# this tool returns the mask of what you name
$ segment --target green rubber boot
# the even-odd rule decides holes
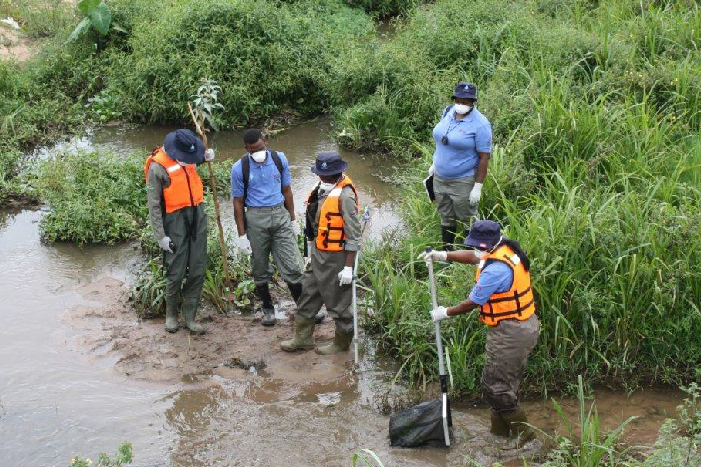
[[[509,426],[497,411],[491,410],[491,423],[490,434],[501,437],[508,437],[510,434]]]
[[[500,414],[502,419],[507,423],[510,431],[510,436],[512,439],[516,439],[518,446],[522,446],[529,441],[535,438],[536,435],[534,431],[527,423],[527,417],[525,411],[520,407],[512,412]]]
[[[334,339],[331,344],[321,347],[320,347],[315,350],[317,354],[322,355],[331,355],[335,354],[349,350],[353,337],[353,332],[346,333],[340,332],[336,329]]]
[[[313,335],[315,324],[314,318],[305,318],[297,314],[295,317],[295,334],[293,339],[281,342],[280,346],[283,351],[292,352],[299,350],[308,350],[314,348],[315,346]]]
[[[176,300],[172,302],[166,301],[166,313],[165,330],[170,333],[176,333],[179,327],[178,318],[178,301]]]
[[[186,301],[183,305],[184,312],[186,320],[186,326],[192,334],[204,334],[205,330],[203,326],[195,321],[196,314],[197,310],[197,302]]]

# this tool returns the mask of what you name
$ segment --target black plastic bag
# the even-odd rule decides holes
[[[443,403],[440,398],[422,403],[391,415],[389,424],[390,440],[390,446],[406,447],[433,446],[437,447],[446,446],[443,428],[443,419],[442,415]]]

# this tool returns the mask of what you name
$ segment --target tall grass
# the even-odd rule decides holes
[[[366,259],[374,312],[367,325],[380,336],[383,347],[402,360],[401,374],[422,385],[436,376],[425,268],[414,257],[427,244],[440,246],[438,217],[419,186],[434,148],[429,134],[445,99],[457,79],[474,78],[482,90],[479,107],[493,122],[496,141],[479,215],[501,222],[507,235],[520,241],[532,259],[538,314],[542,322],[541,338],[529,362],[525,388],[545,392],[562,389],[561,382],[582,374],[588,381],[632,385],[653,382],[680,383],[692,379],[701,360],[701,278],[700,191],[698,86],[692,76],[701,72],[698,44],[698,8],[694,2],[657,2],[635,6],[629,2],[552,2],[505,4],[486,1],[470,2],[468,18],[475,21],[460,47],[446,40],[451,18],[467,8],[463,1],[443,2],[417,10],[398,33],[397,41],[382,46],[376,55],[384,57],[374,98],[351,107],[340,116],[346,143],[366,145],[379,135],[379,145],[420,158],[403,179],[403,231],[377,244]],[[456,392],[474,395],[478,391],[485,331],[474,314],[449,320],[444,332]],[[473,283],[474,267],[451,264],[438,273],[441,305],[451,305],[464,300]],[[419,56],[436,66],[414,73],[412,82],[399,77],[421,68]],[[499,9],[499,20],[481,18],[490,6]],[[645,35],[649,53],[637,54],[641,34]],[[654,22],[656,29],[641,28],[640,21]],[[518,15],[523,31],[510,26]],[[461,70],[453,65],[467,59],[469,66]],[[396,51],[395,61],[383,52]],[[686,52],[676,53],[678,41]],[[419,86],[428,94],[411,92]]]

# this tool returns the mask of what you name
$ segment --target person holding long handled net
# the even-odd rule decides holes
[[[489,326],[486,347],[486,359],[483,369],[481,384],[484,395],[491,407],[491,433],[497,436],[514,438],[520,445],[534,438],[535,434],[527,422],[526,414],[519,404],[518,392],[528,357],[538,340],[540,324],[536,314],[530,275],[530,261],[517,242],[501,235],[501,226],[497,223],[486,219],[474,223],[464,243],[473,250],[423,252],[419,257],[428,261],[453,261],[461,263],[478,265],[475,284],[467,300],[448,308],[440,306],[431,311],[432,319],[436,322],[450,317],[466,313],[476,308],[480,310],[481,321]]]

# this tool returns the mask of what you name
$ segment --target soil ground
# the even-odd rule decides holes
[[[13,59],[20,62],[28,60],[33,55],[35,48],[31,41],[20,31],[12,28],[4,24],[0,24],[0,59]]]
[[[225,377],[234,377],[244,372],[264,373],[268,379],[283,381],[293,385],[332,381],[347,375],[353,354],[349,352],[330,357],[322,357],[312,351],[292,353],[282,352],[279,347],[280,341],[290,338],[294,332],[291,319],[279,319],[275,326],[267,328],[260,325],[260,317],[217,313],[210,307],[202,307],[199,318],[206,328],[207,334],[197,336],[182,328],[172,335],[164,331],[164,318],[139,320],[127,299],[127,290],[122,282],[110,277],[103,277],[77,291],[90,302],[96,302],[96,306],[81,306],[66,313],[65,318],[79,333],[75,338],[79,346],[89,354],[115,360],[114,370],[132,378],[162,382],[175,382],[191,379],[197,375],[216,374]],[[334,331],[333,322],[327,320],[315,329],[317,343],[332,340]],[[294,310],[293,301],[284,299],[277,302],[277,317],[293,315]]]

